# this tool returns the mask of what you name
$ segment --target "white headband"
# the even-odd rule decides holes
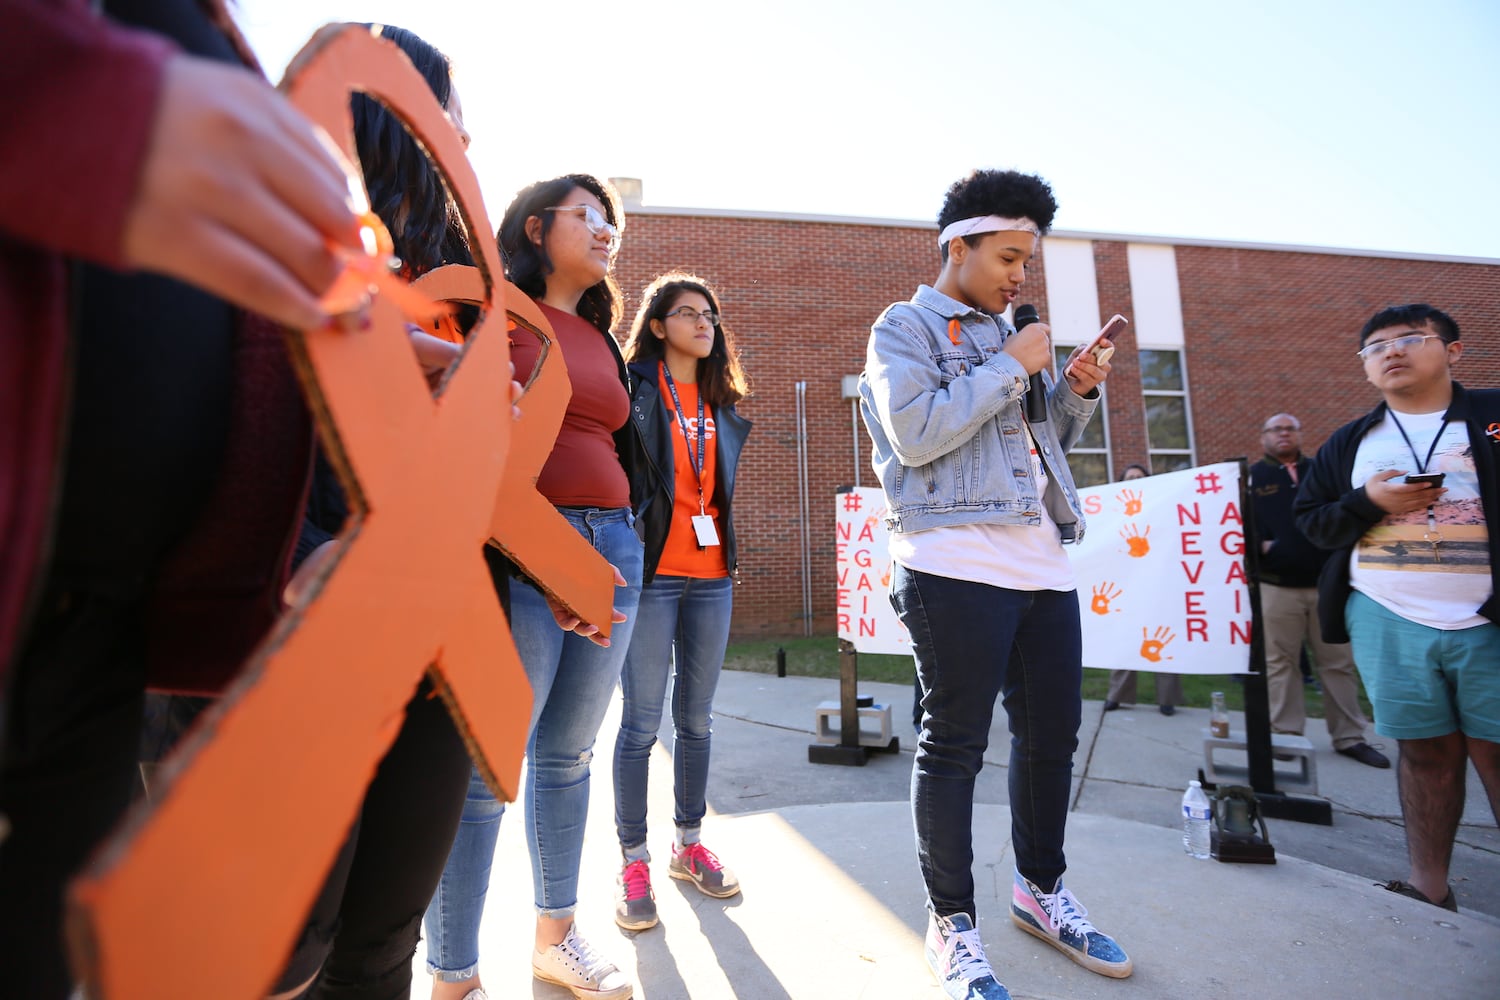
[[[1005,231],[1026,231],[1039,238],[1040,230],[1036,223],[1027,218],[1008,218],[995,215],[976,217],[955,221],[943,229],[938,239],[938,246],[945,246],[953,237],[974,235]]]

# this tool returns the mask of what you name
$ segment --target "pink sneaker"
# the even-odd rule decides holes
[[[642,860],[625,863],[617,881],[615,920],[620,927],[627,930],[638,931],[648,929],[658,924],[658,916],[647,862]]]

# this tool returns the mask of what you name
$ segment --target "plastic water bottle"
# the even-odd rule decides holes
[[[1189,785],[1182,799],[1183,829],[1183,841],[1185,852],[1197,859],[1208,859],[1210,855],[1210,803],[1198,780],[1192,780]]]

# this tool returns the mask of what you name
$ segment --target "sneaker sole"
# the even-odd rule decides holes
[[[1128,978],[1133,973],[1133,962],[1129,960],[1122,964],[1104,962],[1066,945],[1029,921],[1012,909],[1011,914],[1012,923],[1029,934],[1049,944],[1087,970],[1106,977],[1119,979]]]
[[[621,928],[628,931],[641,931],[656,927],[659,923],[659,915],[654,914],[648,918],[637,918],[633,920],[616,915],[615,922]]]
[[[573,995],[581,1000],[629,1000],[633,995],[633,984],[628,984],[615,990],[601,991],[590,990],[584,987],[580,987],[550,976],[533,965],[533,975],[535,979],[562,987],[569,990]]]
[[[688,871],[669,867],[669,876],[676,879],[692,883],[704,894],[714,898],[730,898],[740,893],[741,889],[739,885],[717,891],[712,890],[705,886]]]

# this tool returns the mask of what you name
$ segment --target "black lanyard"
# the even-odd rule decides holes
[[[1426,473],[1427,464],[1431,459],[1449,421],[1446,413],[1430,446],[1425,460],[1419,459],[1408,435],[1393,411],[1388,408],[1387,412],[1392,422],[1396,426],[1418,466],[1418,473]],[[1440,561],[1439,548],[1443,537],[1436,521],[1434,503],[1429,503],[1427,510],[1427,531],[1423,538],[1431,545],[1435,562]]]
[[[695,459],[693,438],[689,436],[688,426],[682,412],[682,407],[674,381],[667,367],[664,364],[662,370],[673,399],[677,421],[687,445],[688,458],[696,480],[701,514],[706,514],[702,482],[703,453],[704,441],[704,405],[702,393],[698,392],[697,403],[698,417],[696,441],[697,454]]]
[[[1392,422],[1397,428],[1417,464],[1419,473],[1426,474],[1427,467],[1449,421],[1446,412],[1427,452],[1426,460],[1420,459],[1407,433],[1395,415],[1394,411],[1388,408],[1387,412]]]

